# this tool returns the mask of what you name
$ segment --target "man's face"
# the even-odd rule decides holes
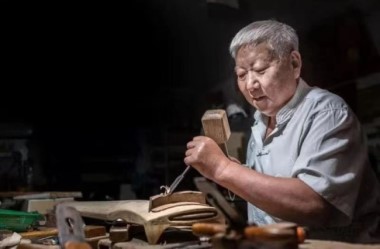
[[[256,46],[243,46],[238,50],[235,61],[236,65],[235,69],[239,88],[246,100],[258,110],[267,116],[274,117],[277,113],[292,97],[296,90],[297,84],[297,80],[300,76],[301,60],[299,53],[294,51],[287,57],[280,59],[275,57],[269,48],[264,42]]]

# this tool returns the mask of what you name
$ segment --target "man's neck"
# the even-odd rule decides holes
[[[275,128],[276,124],[276,117],[268,117],[268,121],[267,126],[265,138],[267,138],[272,132]]]

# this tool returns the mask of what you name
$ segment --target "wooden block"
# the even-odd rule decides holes
[[[61,249],[63,248],[59,245],[47,245],[41,244],[31,243],[31,241],[27,239],[22,239],[20,243],[17,247],[17,249]],[[105,236],[100,236],[96,237],[88,238],[85,239],[86,243],[93,249],[98,249],[98,247],[99,241],[104,240],[108,240],[109,236],[107,235],[103,235]]]
[[[206,111],[201,119],[205,135],[214,139],[216,143],[221,144],[226,142],[229,138],[231,134],[231,133],[227,117],[225,110],[221,109],[215,109],[213,110],[208,110]]]
[[[245,133],[243,132],[231,132],[231,135],[229,139],[226,144],[227,144],[228,148],[229,155],[239,160],[240,162],[244,162],[244,161],[246,157],[246,140]]]
[[[58,192],[54,191],[56,192],[51,192],[35,193],[20,195],[14,196],[13,199],[17,200],[21,200],[40,199],[46,199],[65,198],[82,198],[82,193],[80,192]]]
[[[222,109],[215,109],[213,110],[207,110],[204,114],[201,120],[205,136],[212,138],[220,147],[226,156],[228,156],[228,151],[226,143],[230,137],[231,133],[226,112]]]
[[[178,191],[180,192],[175,192],[169,195],[165,195],[159,194],[160,195],[151,196],[149,202],[149,211],[156,212],[162,210],[160,207],[170,204],[176,203],[179,205],[183,204],[184,202],[206,204],[206,200],[205,197],[202,192],[198,191]]]
[[[51,236],[58,236],[58,229],[56,228],[40,228],[41,230],[32,231],[20,233],[23,239],[36,239],[43,238]],[[87,225],[84,228],[85,238],[90,238],[94,237],[105,236],[106,234],[106,230],[105,226]]]
[[[40,230],[26,232],[20,233],[23,239],[34,239],[45,238],[51,236],[56,236],[58,235],[58,231],[57,228],[48,228]]]
[[[107,232],[106,233],[106,228],[105,226],[91,225],[86,225],[84,228],[85,238],[90,238],[102,236],[106,236]]]
[[[74,198],[70,197],[66,198],[46,199],[35,199],[25,200],[26,207],[23,208],[24,211],[31,212],[36,211],[44,215],[45,215],[52,211],[57,204],[62,202],[69,201],[74,201]]]

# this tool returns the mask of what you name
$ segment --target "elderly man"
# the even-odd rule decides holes
[[[188,143],[184,161],[209,179],[232,191],[248,202],[248,221],[260,225],[284,221],[291,221],[310,228],[310,237],[314,238],[366,243],[380,242],[380,197],[379,184],[367,158],[367,149],[360,125],[355,115],[342,98],[318,87],[311,87],[300,77],[302,61],[298,48],[298,37],[294,29],[286,24],[271,20],[253,22],[240,30],[233,39],[230,45],[230,52],[235,61],[235,70],[239,89],[249,104],[256,108],[255,121],[252,126],[252,132],[247,148],[247,159],[245,165],[225,156],[218,146],[212,139],[202,136],[195,137]]]

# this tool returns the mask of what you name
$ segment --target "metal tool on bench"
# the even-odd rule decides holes
[[[56,205],[56,221],[58,230],[59,240],[60,244],[63,249],[91,249],[91,246],[85,241],[84,224],[82,218],[77,210],[73,207],[67,206],[63,203]]]
[[[161,191],[163,188],[164,192],[163,195],[166,196],[172,194],[179,184],[183,179],[186,174],[191,168],[191,166],[187,165],[187,166],[183,172],[177,177],[169,187],[167,186],[160,186]]]

